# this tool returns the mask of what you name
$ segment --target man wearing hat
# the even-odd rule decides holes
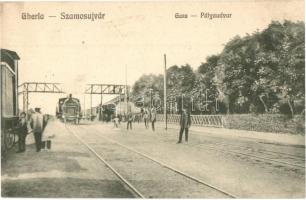
[[[32,114],[31,119],[31,127],[33,131],[34,136],[36,145],[36,150],[38,153],[41,149],[42,136],[43,128],[43,116],[40,111],[40,108],[35,108],[35,112]]]
[[[181,129],[180,127],[179,137],[179,141],[176,143],[181,143],[182,141],[183,132],[185,131],[185,141],[188,142],[188,129],[190,128],[191,124],[191,118],[190,114],[185,107],[182,111],[181,117],[180,120],[180,125]]]
[[[18,129],[17,127],[18,133],[18,148],[19,146],[17,153],[25,152],[26,142],[26,137],[28,133],[27,123],[26,118],[26,114],[27,113],[23,112],[20,114],[20,118],[18,124]]]

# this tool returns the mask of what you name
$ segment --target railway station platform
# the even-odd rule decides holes
[[[65,128],[64,124],[58,121],[50,121],[46,128],[44,134],[52,137],[52,145],[51,150],[42,150],[37,154],[33,134],[27,136],[26,153],[17,153],[13,150],[7,155],[7,159],[2,161],[2,166],[1,189],[2,197],[41,197],[39,198],[54,197],[67,198],[72,197],[77,198],[79,197],[84,198],[103,197],[107,198],[134,197],[118,180],[117,177],[110,172],[100,161],[91,156],[89,152],[84,148],[80,144]]]
[[[44,133],[44,138],[51,137],[52,145],[51,150],[43,150],[37,154],[35,147],[33,134],[27,135],[26,153],[15,153],[16,149],[10,152],[2,162],[1,191],[2,197],[16,197],[107,198],[133,198],[137,197],[156,198],[305,198],[305,152],[304,137],[297,135],[262,133],[214,128],[192,126],[188,143],[177,144],[179,125],[169,124],[166,132],[163,123],[156,123],[156,130],[146,129],[143,123],[133,123],[133,130],[126,130],[126,123],[121,123],[117,129],[112,123],[91,122],[85,121],[78,125],[65,124],[55,120],[49,122]],[[109,166],[116,170],[132,187],[119,178]],[[103,160],[109,163],[108,167],[103,161]]]

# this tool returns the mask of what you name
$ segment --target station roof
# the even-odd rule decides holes
[[[6,56],[14,60],[20,60],[20,58],[16,52],[9,50],[5,49],[1,49],[0,56],[1,62],[4,57],[5,59],[5,55]]]
[[[1,50],[0,53],[0,62],[4,62],[7,63],[12,70],[15,71],[15,65],[14,61],[16,60],[20,60],[20,58],[16,52],[10,50],[4,49],[0,49]]]

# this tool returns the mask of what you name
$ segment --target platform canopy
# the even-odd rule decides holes
[[[14,61],[16,60],[20,60],[20,58],[16,52],[10,50],[4,49],[0,49],[0,61],[3,62],[7,63],[13,71],[15,71],[14,66]]]

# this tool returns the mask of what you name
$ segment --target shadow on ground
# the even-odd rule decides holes
[[[120,181],[112,180],[97,180],[89,179],[67,178],[34,178],[32,179],[20,180],[16,181],[12,180],[2,183],[2,197],[36,197],[44,198],[48,197],[59,198],[68,198],[72,197],[77,198],[98,198],[96,197],[105,198],[133,198],[132,194],[129,190],[124,187]],[[66,191],[74,191],[73,193]]]
[[[78,172],[88,170],[81,167],[77,159],[81,157],[89,157],[88,153],[72,152],[62,152],[42,151],[38,153],[35,150],[34,144],[30,144],[32,145],[27,145],[27,152],[17,154],[15,151],[17,149],[12,149],[8,154],[5,159],[2,160],[2,166],[1,168],[2,176],[5,175],[12,177],[17,177],[21,174],[25,173],[46,172],[54,170],[58,171],[69,172]]]

